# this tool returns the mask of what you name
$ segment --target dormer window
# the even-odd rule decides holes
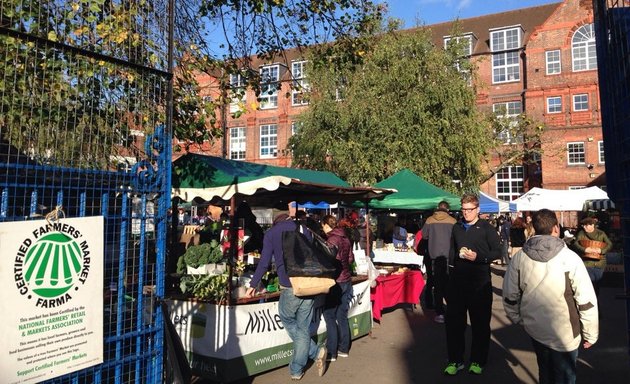
[[[493,30],[490,31],[490,46],[492,53],[492,65],[493,83],[502,83],[507,82],[520,81],[520,51],[522,40],[522,30],[520,26],[512,27]]]
[[[462,62],[468,61],[472,54],[475,43],[476,45],[477,38],[471,33],[467,33],[461,36],[448,36],[444,37],[444,48],[447,49],[452,45],[456,44],[461,45],[462,53],[462,57],[457,60],[456,66],[457,70],[463,74],[466,79],[470,82],[471,77],[470,75],[470,71],[466,69],[470,67],[462,64]]]

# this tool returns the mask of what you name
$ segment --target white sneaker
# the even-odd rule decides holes
[[[445,323],[445,320],[444,315],[438,315],[434,317],[434,321],[437,323],[441,324]]]
[[[338,352],[337,356],[340,357],[346,358],[349,357],[349,354],[344,352]]]

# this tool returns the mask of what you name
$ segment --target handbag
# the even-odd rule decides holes
[[[336,259],[337,251],[336,247],[328,244],[322,237],[306,228],[310,232],[311,238],[307,237],[304,233],[300,232],[301,225],[296,224],[296,231],[286,231],[282,233],[282,240],[283,254],[286,272],[289,277],[326,277],[334,279],[338,277],[341,271],[341,265],[340,261]]]
[[[330,288],[336,284],[335,280],[331,278],[321,277],[289,277],[292,287],[294,295],[300,297],[312,296],[321,294],[325,294],[329,292]]]

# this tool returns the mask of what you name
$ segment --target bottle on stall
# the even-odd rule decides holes
[[[353,318],[352,328],[352,332],[353,336],[358,336],[359,332],[359,330],[358,321],[356,317]]]

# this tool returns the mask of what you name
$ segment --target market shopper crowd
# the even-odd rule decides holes
[[[452,216],[448,202],[440,202],[415,235],[424,242],[424,246],[415,245],[418,253],[424,254],[427,282],[423,297],[425,309],[433,310],[433,321],[445,324],[445,343],[447,347],[447,363],[442,373],[451,377],[466,369],[469,374],[482,375],[489,361],[492,307],[491,264],[499,261],[507,265],[503,286],[504,309],[509,319],[522,327],[529,336],[538,362],[540,383],[575,383],[576,365],[579,347],[590,348],[598,339],[598,309],[596,292],[605,266],[605,255],[612,245],[605,232],[595,228],[596,220],[588,218],[581,221],[582,230],[573,238],[561,239],[563,232],[554,212],[546,210],[529,213],[512,221],[507,217],[493,222],[480,216],[478,196],[466,193],[461,199],[461,213]],[[280,283],[279,315],[293,344],[294,350],[289,368],[291,380],[300,380],[305,373],[309,360],[313,360],[319,376],[324,375],[328,364],[349,355],[351,334],[348,325],[348,311],[352,297],[351,266],[355,256],[353,250],[365,247],[365,236],[360,233],[361,223],[369,231],[366,221],[352,215],[339,219],[329,214],[317,222],[309,221],[309,228],[324,235],[337,250],[337,257],[342,267],[335,284],[326,296],[323,317],[326,323],[327,337],[322,345],[318,345],[311,336],[309,328],[314,312],[315,297],[295,296],[284,266],[282,233],[304,226],[307,235],[305,214],[295,218],[284,213],[277,216],[272,227],[264,234],[261,258],[246,295],[254,296],[264,274],[274,263]],[[406,221],[398,219],[392,238],[400,237]],[[472,332],[469,349],[465,340],[469,320]],[[414,233],[415,229],[407,228],[405,232]]]

